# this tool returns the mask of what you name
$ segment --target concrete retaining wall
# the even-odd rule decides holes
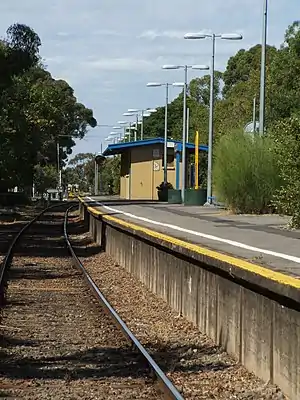
[[[186,317],[228,352],[233,355],[248,369],[264,380],[275,383],[293,400],[300,399],[300,324],[299,303],[293,301],[253,284],[249,285],[246,280],[238,279],[231,274],[206,262],[200,262],[195,255],[168,245],[116,223],[101,221],[101,217],[91,215],[82,204],[80,208],[81,215],[89,225],[90,232],[103,249],[119,263],[139,279],[152,291],[169,303],[171,307]]]

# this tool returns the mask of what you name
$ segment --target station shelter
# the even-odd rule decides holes
[[[163,155],[164,145],[164,138],[154,138],[151,139],[113,144],[108,145],[102,155],[105,156],[121,155],[120,192],[120,198],[136,200],[138,199],[147,200],[158,200],[157,187],[164,181],[164,159]],[[172,184],[174,189],[181,189],[181,183],[182,142],[174,140],[168,140],[167,145],[167,181]],[[195,145],[191,143],[186,143],[186,150],[187,160],[189,159],[189,155],[195,152]],[[203,145],[199,145],[199,151],[207,151],[209,146]],[[186,169],[188,174],[189,168]]]

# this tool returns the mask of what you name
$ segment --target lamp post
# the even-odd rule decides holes
[[[98,153],[95,158],[94,162],[95,166],[94,186],[94,190],[96,197],[99,193],[99,166],[101,165],[105,158],[102,154],[103,153]],[[102,184],[102,178],[100,181],[101,181]],[[100,186],[102,186],[101,184]]]
[[[152,112],[153,113],[157,111],[156,109],[147,108],[145,109],[128,109],[128,113],[133,113],[131,114],[136,115],[136,127],[137,127],[139,123],[138,118],[140,112],[141,114],[141,140],[143,140],[143,119],[145,116],[149,116]],[[147,114],[144,113],[146,112]]]
[[[121,120],[123,121],[118,121],[118,124],[122,126],[123,128],[123,138],[127,137],[126,136],[126,129],[129,123],[126,121],[125,121]],[[120,133],[120,138],[122,137]]]
[[[60,165],[60,148],[59,141],[57,141],[57,161],[58,177],[58,189],[59,193],[61,191],[62,179],[62,175]]]
[[[261,64],[260,87],[260,100],[259,123],[259,132],[261,135],[264,134],[265,118],[265,85],[266,63],[266,56],[267,28],[268,6],[268,0],[263,0],[263,22],[262,37],[261,60]]]
[[[225,40],[240,40],[243,38],[242,35],[234,33],[226,34],[217,34],[213,33],[209,34],[205,33],[188,33],[183,37],[186,39],[204,39],[208,38],[212,39],[212,56],[210,72],[210,101],[209,124],[209,133],[208,156],[208,163],[207,186],[207,201],[206,205],[212,204],[212,153],[213,139],[213,135],[214,125],[213,127],[214,119],[214,81],[215,59],[215,42],[217,38]]]
[[[124,115],[122,116],[128,116],[126,117],[133,116],[136,114],[132,112],[126,112],[122,114]],[[137,141],[137,126],[134,132],[134,141]],[[129,128],[130,132],[129,139],[131,135],[132,124],[133,123],[129,122]],[[130,139],[129,140],[130,142]]]
[[[164,135],[164,182],[166,185],[167,181],[167,150],[168,130],[168,110],[169,92],[169,86],[173,84],[169,83],[165,83],[149,82],[146,87],[165,87],[166,91],[165,100],[165,114]]]
[[[63,134],[59,134],[57,140],[56,144],[57,162],[58,183],[58,190],[60,197],[62,193],[62,171],[61,166],[60,151],[60,147],[59,138],[62,137],[67,138],[71,138],[71,135]]]
[[[97,127],[102,128],[111,128],[115,130],[123,129],[122,128],[121,126],[117,126],[110,124],[97,124]],[[101,142],[101,154],[102,152],[102,145],[103,145]],[[106,138],[105,141],[107,141]]]
[[[130,141],[131,135],[131,130],[133,130],[135,129],[132,124],[131,122],[125,121],[118,121],[118,122],[121,126],[122,124],[124,129],[123,136],[122,138],[120,134],[120,137],[121,141],[123,137],[123,140],[126,136],[130,136],[129,137],[128,141]],[[127,131],[127,130],[129,129],[129,135]]]
[[[184,205],[185,199],[186,177],[186,116],[187,118],[186,109],[186,97],[187,93],[188,75],[188,69],[207,70],[210,68],[206,65],[165,65],[161,67],[167,70],[184,69],[184,83],[174,83],[173,86],[177,86],[184,87],[183,113],[183,118],[182,141],[182,187],[181,192],[182,202]]]

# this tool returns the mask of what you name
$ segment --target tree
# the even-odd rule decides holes
[[[210,75],[205,75],[205,76],[191,80],[189,87],[189,96],[193,99],[199,104],[209,107],[210,101]],[[215,71],[214,88],[214,101],[217,101],[221,96],[221,88],[222,78],[223,74],[219,71]]]
[[[94,186],[94,166],[95,154],[91,153],[79,153],[73,158],[69,162],[69,166],[63,170],[62,180],[65,187],[69,184],[79,184],[79,191],[88,191],[90,187]]]
[[[298,20],[288,27],[285,36],[285,40],[280,50],[276,54],[270,67],[270,73],[268,80],[270,89],[267,98],[267,116],[269,123],[273,123],[281,119],[292,117],[295,113],[299,113],[300,107],[300,30],[299,32],[300,23]]]
[[[97,122],[93,116],[93,112],[82,104],[78,103],[73,90],[66,81],[53,79],[50,73],[40,64],[39,49],[41,42],[38,36],[32,29],[25,25],[14,24],[7,31],[7,36],[0,44],[0,127],[1,131],[0,142],[0,190],[5,192],[9,188],[17,185],[22,187],[31,186],[36,165],[44,166],[57,164],[56,143],[60,144],[61,151],[60,158],[62,167],[75,144],[74,138],[83,138],[89,127],[95,127]]]
[[[261,56],[261,45],[256,45],[248,50],[242,49],[238,51],[236,55],[232,56],[229,60],[225,71],[223,74],[224,87],[223,88],[223,96],[227,97],[230,91],[238,84],[243,82],[247,82],[254,74],[260,74]],[[273,46],[267,46],[266,51],[266,61],[267,67],[271,63],[273,59],[277,52],[277,49]]]
[[[58,181],[58,176],[57,171],[55,167],[51,165],[42,166],[40,165],[36,165],[34,169],[34,179],[33,179],[37,192],[42,196],[43,196],[48,188],[52,188],[53,189],[57,187]]]
[[[292,217],[290,223],[291,227],[300,228],[300,204],[299,200],[300,186],[300,117],[292,117],[281,121],[274,126],[274,130],[271,134],[275,144],[275,153],[278,160],[279,170],[279,174],[282,180],[282,184],[274,199],[274,203],[279,211],[291,216]]]

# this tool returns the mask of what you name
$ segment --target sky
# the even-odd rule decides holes
[[[92,109],[99,125],[117,126],[117,121],[134,119],[121,115],[130,108],[144,109],[164,106],[165,92],[163,87],[149,88],[145,85],[149,82],[180,82],[184,78],[182,70],[161,70],[163,64],[210,64],[212,45],[210,39],[191,41],[182,39],[185,33],[190,32],[239,33],[243,35],[243,41],[232,41],[218,40],[216,44],[216,69],[223,71],[229,58],[241,48],[247,49],[261,41],[262,31],[262,10],[263,0],[214,0],[210,2],[201,0],[68,0],[1,0],[0,5],[0,24],[2,37],[10,25],[17,22],[28,25],[36,31],[42,40],[41,55],[44,63],[55,78],[65,79],[74,89],[77,100]],[[268,43],[278,46],[282,43],[285,29],[294,21],[299,10],[299,0],[270,0],[269,4],[268,25]],[[105,139],[113,128],[97,126],[89,131],[84,139],[78,142],[73,151],[73,155],[82,152],[100,152],[102,142],[103,150],[108,144]],[[170,87],[170,101],[180,93],[180,88]],[[204,71],[189,71],[189,80],[204,73]]]

